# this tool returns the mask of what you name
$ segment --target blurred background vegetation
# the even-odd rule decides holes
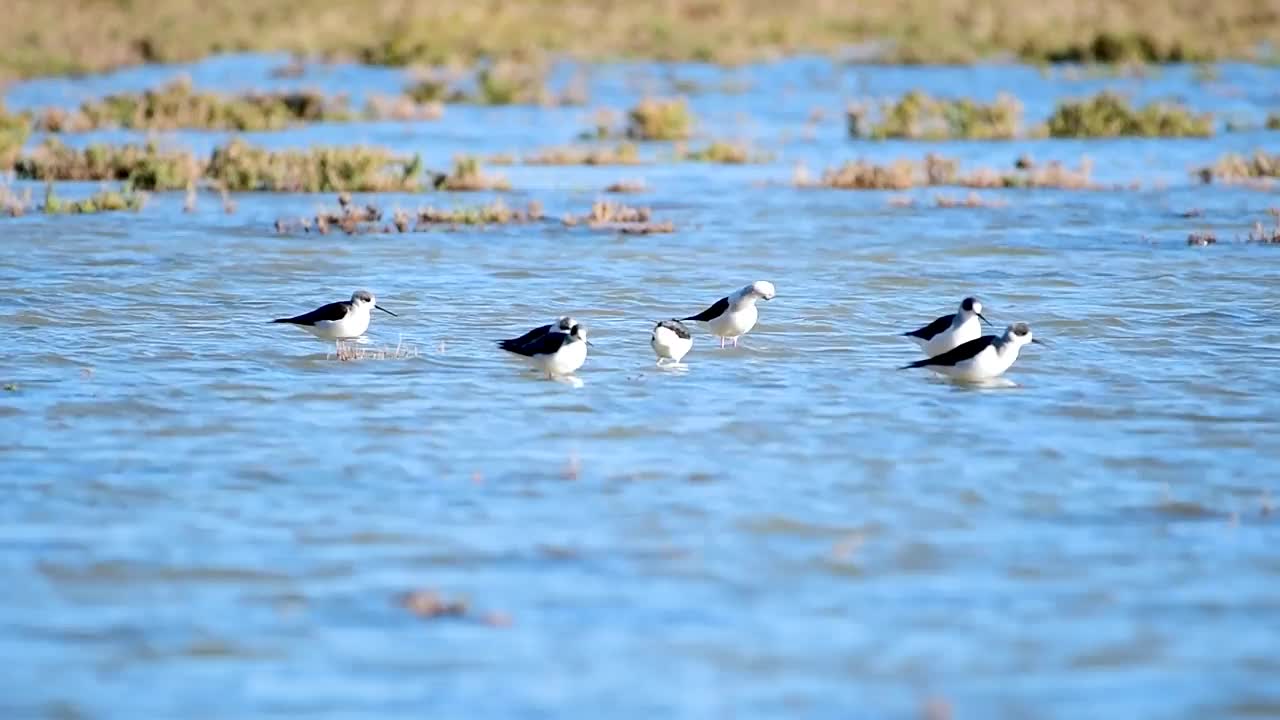
[[[551,52],[589,59],[636,58],[734,63],[802,52],[849,53],[866,60],[893,63],[967,63],[985,59],[1043,62],[1151,63],[1232,59],[1271,62],[1280,46],[1280,2],[1273,0],[1066,0],[1032,3],[1016,0],[542,0],[369,0],[343,3],[330,0],[6,0],[5,22],[0,23],[0,79],[99,71],[138,63],[187,61],[224,51],[279,51],[389,65],[465,65],[482,58],[526,59]]]

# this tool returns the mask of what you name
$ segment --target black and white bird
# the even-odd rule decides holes
[[[584,364],[587,356],[587,329],[575,321],[570,326],[567,331],[561,331],[558,325],[538,334],[522,344],[506,344],[511,341],[499,341],[499,346],[508,351],[531,359],[535,368],[550,378],[561,377],[571,375]],[[542,328],[537,328],[526,336],[539,332]]]
[[[363,335],[370,325],[372,309],[376,308],[393,316],[397,316],[394,312],[377,305],[375,296],[367,290],[357,290],[352,295],[350,300],[330,303],[304,314],[293,317],[274,319],[272,323],[284,323],[296,325],[322,339],[337,340],[357,338]]]
[[[682,358],[691,350],[693,342],[691,334],[686,326],[678,320],[671,319],[658,322],[653,328],[651,336],[651,346],[658,358],[657,364],[662,365],[664,360],[670,360],[674,364],[679,364]]]
[[[957,312],[939,317],[924,327],[903,334],[921,346],[927,356],[934,357],[981,336],[981,323],[991,324],[982,313],[983,307],[981,302],[973,297],[967,297],[961,302]]]
[[[516,338],[497,341],[501,349],[512,351],[526,344],[537,340],[553,330],[568,333],[577,322],[574,318],[567,316],[561,316],[555,323],[540,326]]]
[[[986,335],[967,342],[940,355],[906,365],[899,369],[925,368],[954,379],[966,381],[981,381],[998,377],[1008,370],[1016,360],[1022,347],[1030,343],[1048,345],[1034,338],[1028,324],[1020,322],[1009,326],[1003,335]]]
[[[776,294],[774,286],[770,281],[757,281],[719,300],[699,314],[683,318],[681,320],[705,322],[712,334],[720,338],[720,347],[724,348],[726,339],[731,339],[735,348],[738,343],[738,338],[751,330],[758,320],[758,310],[756,304],[758,300],[772,300]]]

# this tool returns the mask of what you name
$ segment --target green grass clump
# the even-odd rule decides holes
[[[18,159],[13,166],[19,179],[54,181],[121,181],[138,190],[171,190],[185,188],[199,177],[200,165],[190,153],[160,150],[155,144],[114,146],[95,144],[81,150],[68,147],[55,138],[48,138],[30,153]]]
[[[684,99],[646,99],[628,112],[627,137],[638,140],[685,140],[691,135],[694,119]]]
[[[1052,137],[1089,138],[1127,136],[1156,137],[1207,137],[1213,134],[1214,127],[1212,114],[1197,114],[1178,104],[1153,103],[1140,108],[1133,108],[1127,99],[1110,92],[1103,92],[1090,98],[1060,103],[1047,123],[1047,132]]]
[[[1012,139],[1019,133],[1021,125],[1022,106],[1015,98],[1001,93],[993,103],[986,104],[966,99],[935,98],[921,91],[912,91],[895,102],[886,103],[880,107],[874,119],[866,107],[853,107],[847,112],[848,128],[851,136],[873,139],[897,138],[927,140],[960,139]]]
[[[315,92],[252,93],[234,96],[195,92],[188,79],[182,78],[163,86],[140,93],[122,93],[83,103],[75,112],[49,108],[37,116],[36,124],[39,129],[54,132],[82,131],[103,128],[119,128],[145,130],[199,129],[241,131],[278,130],[306,123],[350,121],[354,116],[344,98],[330,98]]]
[[[145,195],[131,190],[122,192],[113,190],[102,190],[85,199],[66,201],[57,196],[52,183],[46,186],[45,200],[41,208],[45,214],[93,214],[105,212],[139,211],[145,203]]]
[[[19,152],[25,143],[30,131],[30,124],[28,119],[25,115],[8,113],[2,101],[0,101],[0,171],[4,171],[11,167]]]
[[[240,140],[235,140],[214,150],[205,176],[228,191],[314,192],[352,192],[415,191],[422,187],[422,165],[419,156],[397,156],[384,149],[364,147],[318,147],[305,150],[272,151],[251,146]]]

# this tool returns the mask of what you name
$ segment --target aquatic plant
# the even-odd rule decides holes
[[[541,205],[535,201],[530,203],[525,210],[512,209],[499,199],[485,205],[447,209],[439,209],[431,207],[420,209],[417,214],[417,226],[446,225],[503,225],[532,222],[543,218]]]
[[[1018,136],[1021,126],[1022,104],[1012,96],[1002,93],[991,103],[982,103],[967,99],[953,99],[937,98],[919,90],[908,93],[896,101],[883,103],[877,109],[864,104],[851,105],[845,113],[850,136],[872,139],[898,138],[924,140],[959,139],[1010,139]]]
[[[85,199],[66,201],[56,194],[52,182],[46,186],[45,198],[40,210],[47,214],[93,214],[105,212],[139,211],[145,203],[146,198],[144,194],[130,190],[122,192],[113,190],[102,190]]]
[[[1266,129],[1271,130],[1280,130],[1280,111],[1276,111],[1268,114],[1265,124]]]
[[[1181,38],[1170,35],[1162,37],[1143,30],[1124,32],[1101,30],[1091,37],[1066,41],[1036,38],[1029,41],[1020,48],[1019,53],[1023,59],[1034,62],[1115,64],[1122,63],[1175,63],[1204,61],[1217,54],[1190,37]]]
[[[450,103],[488,105],[575,105],[585,103],[585,89],[581,83],[571,86],[561,93],[554,92],[549,85],[549,64],[543,62],[499,60],[483,63],[471,72],[447,72],[435,70],[420,76],[406,88],[406,96],[419,103]]]
[[[229,191],[316,192],[360,191],[365,192],[396,191],[415,191],[422,187],[422,166],[420,157],[395,155],[384,149],[361,146],[347,147],[319,147],[302,150],[271,151],[249,145],[237,139],[214,150],[207,168],[206,177]]]
[[[369,120],[420,121],[437,120],[444,116],[444,105],[438,101],[421,101],[409,96],[391,96],[372,94],[367,97],[363,117]]]
[[[691,133],[694,119],[683,98],[675,99],[645,99],[628,112],[627,137],[638,140],[680,140],[687,139]]]
[[[1095,189],[1102,187],[1091,181],[1091,162],[1082,159],[1079,168],[1070,168],[1058,162],[1051,162],[1040,165],[1021,157],[1012,169],[979,168],[963,173],[957,160],[930,153],[920,162],[902,159],[886,164],[878,164],[862,159],[851,161],[825,171],[818,180],[812,180],[802,168],[793,182],[797,187],[860,190],[900,190],[929,186],[953,186],[980,189],[1017,188]]]
[[[456,156],[451,171],[447,174],[437,174],[434,179],[434,187],[440,190],[457,191],[510,190],[510,185],[506,178],[501,176],[491,176],[484,173],[480,161],[476,156]]]
[[[643,163],[638,148],[634,143],[624,142],[610,146],[577,146],[546,148],[525,156],[523,162],[529,165],[634,165]]]
[[[635,208],[624,204],[605,200],[597,200],[588,212],[580,216],[568,214],[562,218],[562,224],[572,227],[584,224],[593,230],[610,230],[630,234],[672,233],[675,229],[671,222],[652,222],[652,211],[646,207]]]
[[[701,148],[692,150],[678,147],[676,155],[678,160],[693,162],[701,162],[725,164],[739,164],[768,162],[772,159],[770,155],[763,153],[755,153],[747,146],[743,144],[720,141],[714,141]]]
[[[19,217],[25,214],[32,205],[32,195],[29,187],[21,195],[16,192],[6,183],[0,181],[0,215],[11,217]]]
[[[4,171],[11,167],[16,157],[26,141],[30,131],[30,122],[24,114],[10,114],[6,109],[1,99],[0,101],[0,171]]]
[[[354,117],[344,97],[330,98],[319,93],[302,91],[245,94],[232,96],[194,91],[189,78],[180,78],[165,85],[139,93],[120,93],[84,103],[76,110],[46,109],[36,114],[35,124],[37,129],[50,132],[77,132],[102,128],[119,128],[144,130],[201,129],[243,131],[277,130],[305,123],[348,121]]]
[[[1206,137],[1212,135],[1214,130],[1213,116],[1209,113],[1197,114],[1180,105],[1171,103],[1153,103],[1140,108],[1133,108],[1128,100],[1112,92],[1103,92],[1088,99],[1060,102],[1047,122],[1048,136],[1055,137],[1088,138],[1126,136],[1159,137]]]
[[[797,181],[797,185],[809,187],[821,187],[837,189],[872,190],[903,190],[916,186],[919,182],[916,175],[917,166],[909,161],[899,160],[887,165],[880,165],[860,159],[845,163],[835,168],[824,171],[819,181],[813,184],[802,178]]]
[[[339,195],[339,209],[322,209],[313,217],[300,218],[295,220],[282,218],[275,220],[276,233],[289,233],[299,231],[326,234],[335,229],[350,234],[405,232],[418,231],[440,226],[454,227],[520,224],[543,220],[542,207],[537,201],[531,201],[524,210],[511,208],[500,199],[481,205],[440,209],[430,206],[414,211],[396,210],[392,213],[390,224],[384,223],[384,213],[373,203],[361,205],[352,202],[349,196]]]
[[[1232,153],[1221,156],[1213,165],[1196,169],[1195,174],[1206,184],[1216,181],[1227,183],[1250,183],[1269,180],[1280,177],[1280,154],[1273,155],[1261,150],[1257,150],[1249,156]]]
[[[53,181],[88,180],[93,181],[121,181],[138,190],[171,190],[185,188],[199,177],[202,167],[189,152],[162,150],[153,142],[143,146],[131,144],[120,146],[97,144],[78,150],[67,146],[55,138],[48,138],[31,152],[18,159],[14,166],[17,176],[22,179]]]
[[[1261,221],[1256,222],[1250,231],[1247,238],[1249,242],[1261,244],[1280,244],[1280,210],[1274,209],[1270,210],[1274,224],[1272,228],[1266,228]]]

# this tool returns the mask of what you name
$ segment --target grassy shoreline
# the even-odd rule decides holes
[[[1033,62],[1154,63],[1223,59],[1266,60],[1262,46],[1280,47],[1280,11],[1271,0],[1225,0],[1210,4],[1179,0],[1119,0],[1105,4],[1080,0],[1031,5],[1013,0],[910,0],[852,3],[806,0],[780,4],[763,0],[696,0],[571,2],[567,0],[472,1],[447,0],[419,3],[384,0],[344,4],[313,0],[125,0],[85,3],[78,0],[11,0],[0,34],[0,79],[83,73],[153,62],[187,62],[225,51],[281,52],[355,59],[382,65],[470,65],[483,58],[530,62],[554,52],[588,60],[633,58],[734,63],[805,52],[839,53],[858,46],[869,59],[897,63],[965,63],[1001,57]]]

